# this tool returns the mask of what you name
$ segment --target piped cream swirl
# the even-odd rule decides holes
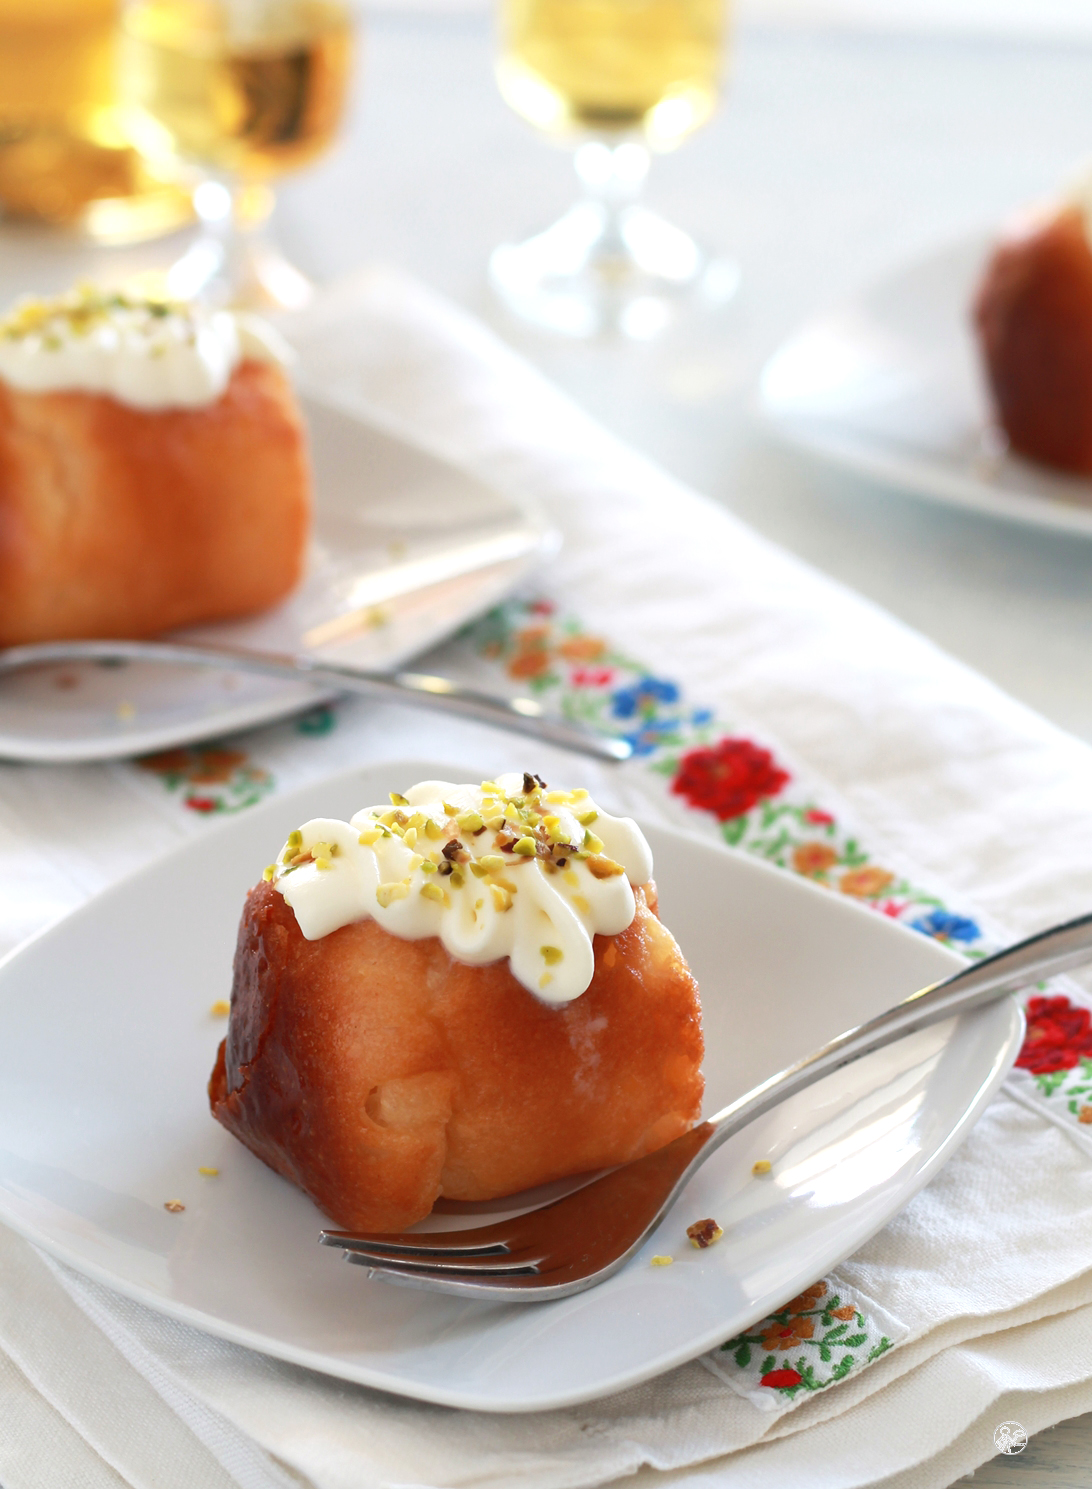
[[[83,287],[52,299],[23,299],[0,322],[0,378],[21,391],[42,393],[69,390],[108,395],[123,403],[145,410],[201,407],[222,396],[236,367],[245,359],[286,363],[292,354],[280,334],[255,316]]]
[[[632,886],[646,883],[652,875],[651,850],[634,821],[605,814],[585,791],[551,791],[530,775],[511,774],[477,786],[428,780],[392,797],[392,804],[362,809],[349,822],[314,818],[292,834],[266,875],[293,910],[304,938],[315,941],[350,923],[371,918],[396,937],[413,940],[437,936],[455,960],[480,966],[506,958],[517,981],[546,1001],[561,1004],[585,992],[594,974],[593,935],[617,935],[631,923],[637,910]]]

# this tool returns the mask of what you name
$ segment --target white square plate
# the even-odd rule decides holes
[[[1017,1055],[1023,1016],[1011,998],[912,1036],[849,1067],[762,1118],[715,1153],[632,1262],[606,1283],[568,1300],[524,1305],[463,1301],[377,1282],[316,1242],[325,1219],[306,1197],[263,1165],[212,1120],[205,1089],[224,1027],[208,1010],[230,990],[232,956],[243,894],[292,828],[314,815],[348,815],[417,779],[453,778],[443,763],[398,761],[345,774],[270,802],[206,834],[96,899],[0,963],[0,1218],[78,1270],[173,1317],[281,1358],[403,1395],[462,1407],[506,1411],[550,1408],[595,1398],[644,1380],[713,1347],[784,1303],[870,1237],[935,1173],[966,1135]],[[683,833],[650,828],[664,921],[674,931],[701,984],[706,1045],[706,1109],[711,1111],[836,1033],[958,967],[961,959],[932,940],[787,873]],[[724,1241],[702,1253],[686,1245],[685,1226],[709,1215],[725,1229]],[[772,1159],[772,1178],[755,1181],[750,1166],[759,1156]],[[649,1266],[656,1252],[676,1256],[671,1268]],[[186,1204],[181,1215],[163,1209],[174,1197]]]
[[[308,653],[367,669],[392,669],[437,643],[463,623],[498,602],[535,563],[557,550],[558,538],[532,504],[503,493],[382,424],[313,397],[303,397],[315,480],[315,525],[308,573],[298,591],[279,607],[252,619],[183,631],[180,635],[258,651]],[[313,686],[212,669],[139,662],[118,667],[90,663],[40,668],[14,675],[0,683],[0,759],[71,762],[136,755],[250,728],[305,708],[327,695]],[[361,615],[364,625],[353,630],[346,619]]]

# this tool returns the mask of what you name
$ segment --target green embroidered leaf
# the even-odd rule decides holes
[[[848,1329],[848,1322],[842,1322],[826,1334],[824,1342],[830,1343],[839,1342]]]
[[[729,846],[738,846],[746,834],[749,824],[749,815],[744,815],[724,823],[722,827],[722,834],[725,841]]]
[[[776,1363],[775,1355],[770,1354],[765,1357],[759,1369],[760,1375],[766,1375],[773,1369]]]
[[[867,1337],[867,1333],[860,1333],[848,1337],[842,1341],[843,1346],[849,1348],[856,1348],[866,1342]]]
[[[742,1343],[736,1351],[734,1356],[735,1362],[739,1368],[744,1369],[749,1365],[751,1358],[751,1351],[748,1343]]]
[[[870,1352],[867,1358],[867,1363],[870,1363],[892,1347],[891,1341],[884,1335],[879,1342]]]
[[[832,1357],[832,1353],[829,1347],[825,1341],[819,1341],[819,1349],[820,1359],[824,1362],[829,1362]]]
[[[853,1355],[845,1355],[834,1368],[831,1374],[830,1383],[843,1379],[854,1368],[855,1362]]]

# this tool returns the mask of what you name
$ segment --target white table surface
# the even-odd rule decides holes
[[[1021,201],[1047,192],[1092,146],[1092,44],[961,38],[750,27],[738,35],[731,79],[719,117],[677,153],[656,162],[648,191],[651,204],[743,264],[743,291],[729,309],[652,345],[591,345],[554,341],[515,327],[490,302],[484,271],[490,247],[545,225],[570,204],[573,182],[567,154],[537,138],[501,104],[492,82],[490,25],[483,15],[384,14],[370,19],[355,115],[341,148],[316,170],[283,188],[276,221],[282,242],[302,268],[323,279],[373,259],[401,264],[485,318],[611,429],[796,553],[877,601],[1063,727],[1092,742],[1092,541],[1032,531],[940,508],[821,466],[781,448],[764,433],[752,414],[754,380],[765,358],[804,315],[899,261],[999,217]],[[1086,1489],[1092,1482],[1092,1414],[1040,1435],[1020,1457],[997,1458],[974,1474],[975,1486]],[[0,243],[0,290],[48,287],[24,278],[37,251],[6,236]]]

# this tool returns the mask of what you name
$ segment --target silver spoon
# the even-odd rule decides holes
[[[210,643],[120,640],[80,640],[39,643],[0,649],[0,676],[49,663],[147,661],[233,670],[320,685],[336,691],[397,699],[460,715],[546,741],[601,760],[617,762],[630,758],[633,749],[625,740],[598,736],[578,726],[550,717],[536,700],[524,697],[504,699],[476,691],[445,677],[409,671],[387,673],[368,671],[319,660],[308,655],[260,652]]]

